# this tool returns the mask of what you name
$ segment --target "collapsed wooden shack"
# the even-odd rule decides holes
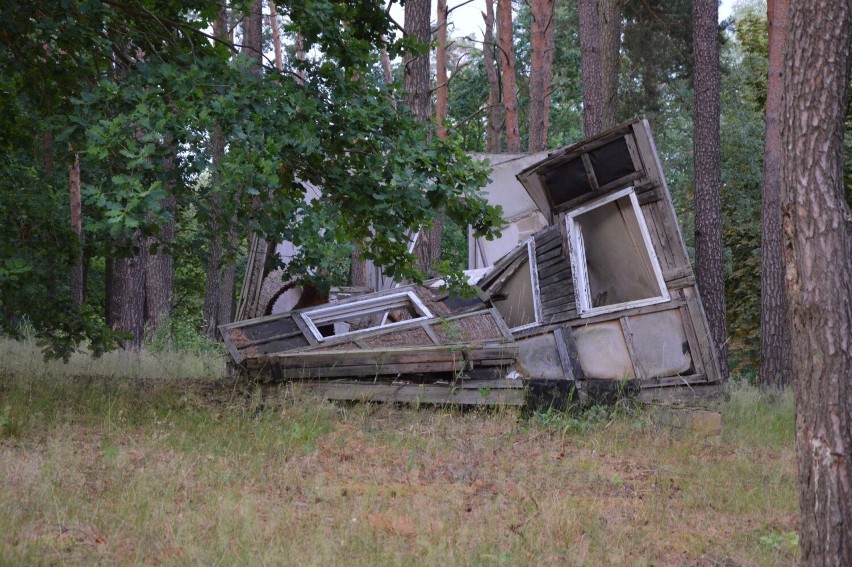
[[[490,199],[520,203],[519,210],[505,220],[512,229],[499,245],[512,248],[494,263],[487,262],[495,248],[470,237],[471,281],[476,287],[476,298],[452,297],[436,282],[402,286],[222,326],[221,332],[234,361],[250,372],[312,391],[327,398],[472,404],[549,404],[574,394],[583,401],[614,392],[629,392],[644,400],[700,398],[717,392],[720,375],[700,297],[647,121],[635,120],[588,140],[543,155],[501,161],[497,175],[513,174],[512,182],[491,185]]]

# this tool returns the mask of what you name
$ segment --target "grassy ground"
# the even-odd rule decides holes
[[[0,340],[0,564],[103,564],[509,565],[764,565],[793,563],[797,556],[793,411],[791,399],[767,400],[754,390],[740,388],[716,408],[723,416],[723,433],[713,437],[659,425],[656,409],[594,409],[581,414],[525,414],[506,408],[461,412],[454,409],[332,404],[239,388],[221,376],[221,358],[170,354],[110,355],[96,362],[78,356],[67,366],[43,363],[33,346]]]

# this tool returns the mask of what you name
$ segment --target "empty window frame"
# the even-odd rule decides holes
[[[633,188],[628,187],[578,208],[566,214],[569,250],[573,272],[578,315],[585,317],[669,301],[670,297],[664,282],[661,269]]]
[[[430,319],[433,315],[416,294],[410,291],[405,291],[384,296],[371,298],[340,305],[322,307],[301,313],[301,317],[316,339],[322,341],[335,337],[354,334],[371,330],[389,328],[419,320]]]
[[[497,296],[493,299],[493,303],[512,332],[518,331],[539,325],[541,320],[541,302],[538,281],[538,273],[536,261],[534,239],[530,237],[526,242],[526,258],[500,286]]]

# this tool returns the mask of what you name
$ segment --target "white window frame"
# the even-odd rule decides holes
[[[344,337],[381,329],[386,329],[418,321],[435,318],[431,312],[415,293],[411,291],[404,291],[383,296],[351,302],[346,304],[321,307],[300,313],[302,319],[317,341],[322,342],[334,338]],[[412,306],[419,316],[408,320],[389,323],[384,323],[387,319],[387,313],[383,316],[381,324],[376,326],[324,337],[317,327],[348,317],[355,317],[367,310],[374,311],[376,307],[385,308],[389,311],[395,309]]]
[[[511,333],[539,326],[543,318],[541,314],[541,302],[535,247],[534,238],[531,237],[526,240],[528,260],[530,272],[530,278],[531,290],[534,302],[534,311],[535,321],[516,327],[510,328]]]
[[[668,302],[671,298],[665,283],[657,255],[651,240],[645,219],[640,207],[633,187],[630,186],[583,205],[566,213],[565,220],[568,232],[568,245],[574,285],[577,310],[579,317],[584,318],[634,308]],[[592,307],[587,271],[586,256],[581,227],[575,218],[591,210],[625,197],[629,197],[633,211],[636,216],[641,235],[650,259],[651,265],[660,294],[650,298],[597,307]]]

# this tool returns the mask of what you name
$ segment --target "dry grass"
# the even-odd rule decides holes
[[[797,527],[792,406],[788,398],[772,401],[744,388],[719,407],[725,424],[721,437],[711,438],[658,426],[652,410],[591,411],[577,416],[552,413],[527,416],[509,408],[462,412],[453,409],[333,404],[243,390],[210,373],[218,361],[189,361],[177,356],[105,360],[90,368],[82,357],[67,368],[43,364],[22,345],[4,342],[0,350],[0,564],[103,564],[511,565],[765,565],[794,563],[797,551],[791,534]]]

